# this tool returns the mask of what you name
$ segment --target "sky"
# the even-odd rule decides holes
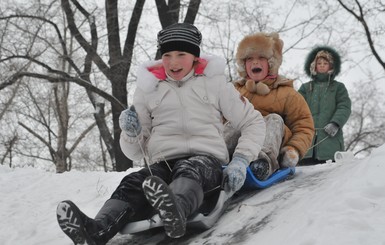
[[[107,244],[230,244],[309,245],[385,245],[385,163],[385,144],[374,150],[368,158],[354,159],[320,165],[297,167],[293,178],[262,190],[250,193],[243,199],[238,196],[238,201],[233,203],[220,218],[214,227],[206,231],[189,233],[185,237],[176,240],[168,239],[161,229],[138,235],[117,235]],[[99,209],[108,198],[125,175],[138,169],[131,169],[127,172],[86,172],[74,171],[58,174],[46,170],[29,167],[19,168],[12,168],[0,165],[0,245],[71,245],[71,241],[61,230],[56,220],[56,207],[61,200],[73,200],[83,212],[93,218]]]

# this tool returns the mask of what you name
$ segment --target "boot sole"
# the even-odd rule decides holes
[[[80,211],[75,204],[70,201],[64,201],[59,203],[57,207],[57,220],[62,231],[73,241],[75,245],[82,245],[86,244],[91,245],[97,245],[94,243],[89,241],[89,238],[85,230],[84,224],[81,219]]]
[[[158,210],[161,219],[163,223],[164,228],[167,235],[172,238],[177,238],[181,237],[185,234],[186,224],[185,218],[182,215],[178,210],[176,205],[176,200],[174,195],[168,187],[168,186],[164,181],[159,178],[154,176],[150,176],[145,179],[142,186],[145,195],[151,206]]]

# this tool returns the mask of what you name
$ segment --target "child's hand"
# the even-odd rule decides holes
[[[125,110],[121,112],[119,119],[119,124],[121,129],[130,137],[136,137],[140,134],[141,130],[141,125],[139,121],[137,112],[136,111],[134,106],[132,105],[130,108]]]
[[[290,146],[286,146],[281,149],[281,154],[283,154],[282,160],[280,164],[280,166],[285,168],[290,167],[295,167],[297,164],[299,160],[299,154],[297,150],[294,147]]]
[[[329,136],[334,137],[338,131],[339,130],[339,126],[336,123],[332,122],[330,123],[328,123],[324,128],[324,130]]]
[[[233,158],[226,168],[224,169],[223,174],[223,185],[226,192],[230,191],[235,192],[239,190],[243,185],[246,179],[246,170],[249,164],[247,160],[244,158],[238,155],[234,155]]]

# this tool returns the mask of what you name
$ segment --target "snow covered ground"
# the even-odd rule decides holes
[[[156,241],[160,244],[229,244],[302,245],[357,245],[385,245],[385,144],[373,151],[371,155],[364,159],[306,167],[298,167],[294,178],[257,192],[252,196],[232,205],[212,229],[176,240],[170,240],[161,232],[133,236],[129,235],[118,235],[108,244],[146,244]],[[58,174],[28,167],[12,169],[0,165],[0,245],[71,245],[71,241],[60,229],[56,220],[56,207],[59,201],[71,199],[87,214],[93,217],[121,180],[127,173],[82,172],[72,171],[68,173]],[[149,235],[155,238],[148,240]]]

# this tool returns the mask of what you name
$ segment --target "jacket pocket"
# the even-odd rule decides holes
[[[214,104],[214,96],[212,94],[208,93],[207,88],[206,90],[204,86],[196,86],[192,87],[193,92],[199,97],[200,101],[204,104]]]
[[[148,107],[151,113],[153,111],[162,104],[162,102],[165,98],[166,96],[169,92],[169,90],[161,90],[163,91],[158,91],[150,96],[149,95],[148,103]]]

